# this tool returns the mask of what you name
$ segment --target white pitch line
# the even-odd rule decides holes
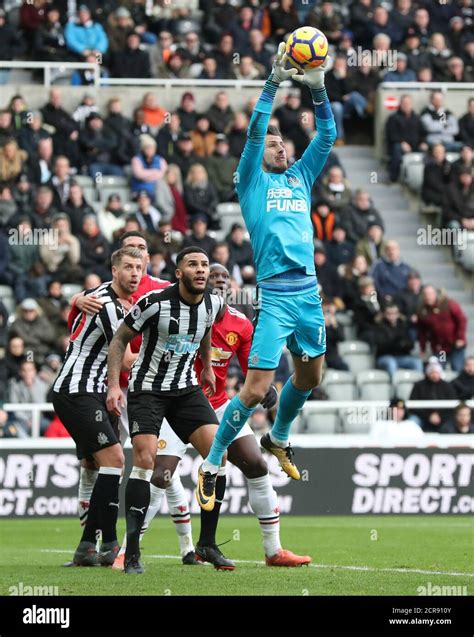
[[[474,573],[462,572],[455,572],[435,571],[422,569],[400,568],[389,568],[391,567],[382,568],[362,566],[329,565],[327,564],[310,564],[310,568],[323,569],[331,569],[368,572],[413,573],[416,574],[448,576],[457,577],[474,577]],[[142,557],[156,559],[162,559],[181,560],[181,557],[174,555],[147,554]],[[232,561],[236,563],[245,564],[263,565],[264,561],[250,560],[241,560],[237,559]],[[38,549],[44,553],[71,553],[71,550],[49,549]]]

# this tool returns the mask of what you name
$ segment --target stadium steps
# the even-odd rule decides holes
[[[336,150],[353,190],[360,188],[368,191],[376,208],[380,211],[385,225],[385,237],[396,238],[400,245],[402,259],[420,272],[423,281],[430,282],[446,290],[449,296],[460,303],[469,320],[467,334],[468,350],[474,353],[474,276],[470,279],[463,276],[453,261],[449,248],[436,246],[425,246],[418,243],[420,228],[427,227],[418,215],[419,200],[415,206],[401,185],[386,183],[387,177],[384,169],[375,157],[371,146],[343,146]]]

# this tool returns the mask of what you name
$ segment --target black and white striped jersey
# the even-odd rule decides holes
[[[107,361],[108,347],[116,331],[124,319],[125,314],[124,309],[112,287],[112,282],[108,281],[91,291],[101,300],[103,306],[99,313],[92,315],[84,313],[79,314],[74,321],[71,331],[70,341],[62,367],[53,387],[54,392],[79,393],[102,393],[106,391]]]
[[[143,334],[139,355],[132,368],[129,381],[129,390],[133,392],[144,391],[173,391],[198,385],[194,367],[194,363],[201,341],[210,329],[224,303],[223,298],[206,290],[199,304],[190,305],[180,297],[178,283],[163,290],[150,292],[139,299],[125,318],[125,324],[135,331]]]

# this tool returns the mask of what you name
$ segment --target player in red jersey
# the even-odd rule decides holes
[[[228,460],[240,469],[247,479],[250,504],[260,523],[263,539],[266,564],[270,566],[297,566],[309,564],[312,559],[308,556],[299,556],[281,547],[279,528],[279,512],[276,493],[272,486],[266,463],[251,427],[246,423],[228,449]],[[244,373],[246,373],[253,331],[252,323],[244,315],[227,305],[222,315],[213,325],[211,339],[213,368],[216,378],[216,392],[208,399],[220,419],[229,401],[226,391],[228,369],[231,358],[236,355]],[[186,452],[186,446],[164,421],[159,437],[157,461],[151,484],[160,489],[163,497],[171,484],[180,479],[176,468]],[[225,490],[225,471],[221,470],[216,483],[216,504],[206,517],[201,517],[201,534],[195,549],[196,555],[204,561],[210,561],[218,568],[220,550],[216,546],[215,535],[220,508]],[[225,294],[231,279],[228,270],[220,264],[213,264],[210,268],[209,285]],[[142,536],[161,506],[149,507],[142,531]],[[190,517],[185,498],[179,507],[183,512],[178,522],[190,525]],[[262,402],[264,407],[271,407],[276,401],[276,391],[273,387]],[[122,555],[115,560],[114,568],[121,569],[123,560]],[[195,366],[199,377],[202,367],[198,358]]]
[[[132,296],[133,303],[150,291],[163,289],[171,285],[169,281],[164,280],[145,274],[149,261],[148,245],[145,238],[140,232],[132,231],[124,234],[120,242],[120,247],[133,247],[139,249],[143,256],[143,270],[144,274],[136,291]],[[95,464],[85,458],[81,463],[79,487],[78,509],[81,526],[84,526],[87,520],[90,499],[98,474]],[[68,318],[68,323],[70,330],[75,319],[80,312],[95,313],[101,310],[101,302],[92,292],[85,291],[75,295],[71,301],[72,308]],[[182,483],[179,479],[171,482],[166,492],[169,508],[173,521],[182,519],[182,514],[188,512],[188,505],[183,510],[183,502],[186,498]],[[191,525],[189,521],[189,525],[182,524],[176,525],[179,538],[183,563],[190,565],[196,564],[191,533]],[[126,405],[124,405],[119,419],[121,444],[124,445],[129,434],[129,426]],[[162,496],[162,490],[150,485],[151,493],[150,506],[154,508],[160,507]],[[133,354],[138,354],[142,338],[140,334],[129,343]],[[128,384],[128,373],[121,373],[120,385],[126,398]]]

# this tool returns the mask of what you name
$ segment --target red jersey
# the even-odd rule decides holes
[[[142,278],[136,291],[131,296],[133,303],[136,303],[139,299],[150,291],[163,289],[172,284],[168,281],[164,280],[145,274]],[[130,343],[131,351],[138,354],[143,336],[139,334]],[[78,315],[79,311],[75,305],[73,305],[68,316],[68,327],[71,329],[75,319]],[[120,386],[123,388],[128,386],[128,372],[121,372],[120,377]]]
[[[242,313],[231,307],[227,306],[222,319],[215,322],[212,327],[211,334],[211,351],[212,365],[216,378],[216,393],[209,400],[213,408],[217,409],[227,401],[226,385],[228,369],[231,359],[235,354],[245,375],[248,369],[248,358],[251,347],[253,328],[251,321]],[[194,364],[199,382],[202,369],[202,362],[198,355]]]

